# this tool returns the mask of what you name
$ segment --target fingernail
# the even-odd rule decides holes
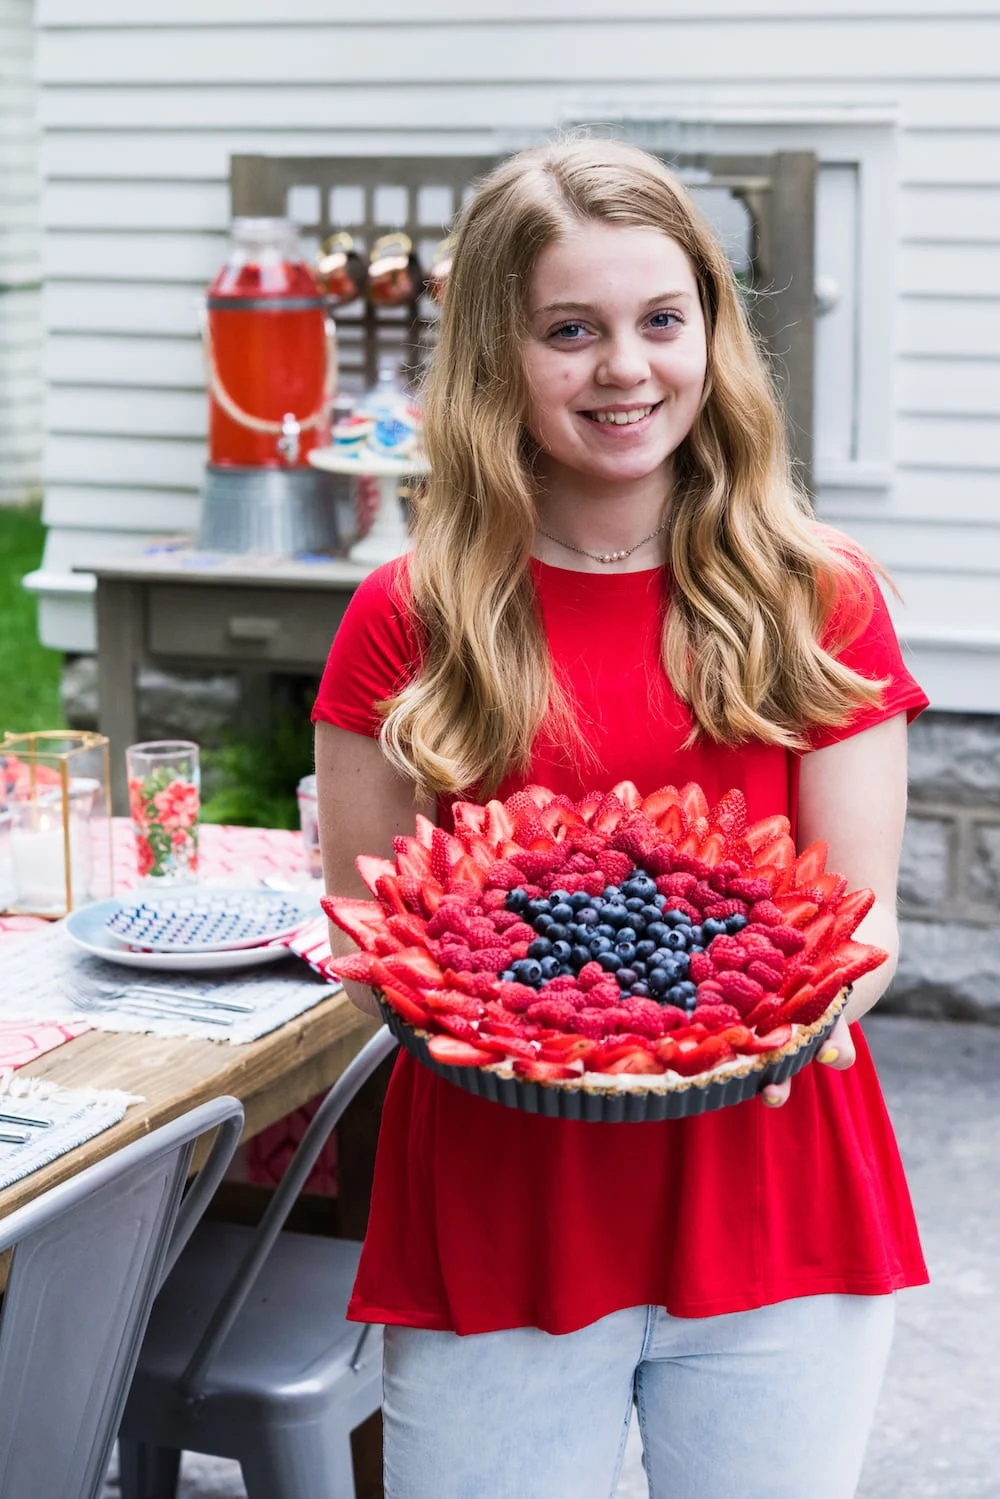
[[[763,1102],[769,1107],[775,1108],[781,1106],[782,1102],[780,1098],[774,1097],[765,1092],[763,1095]]]
[[[839,1058],[840,1053],[838,1048],[832,1046],[826,1048],[820,1055],[818,1060],[824,1064],[831,1064]]]

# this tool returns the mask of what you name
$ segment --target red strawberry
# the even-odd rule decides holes
[[[432,917],[438,908],[444,893],[443,888],[431,875],[424,878],[400,877],[398,884],[400,894],[407,909],[415,914],[419,914],[427,918]]]
[[[322,896],[320,900],[321,906],[329,918],[357,942],[360,947],[371,950],[378,935],[388,934],[387,917],[377,902],[370,902],[354,898]]]
[[[525,788],[508,797],[502,804],[512,824],[512,828],[516,823],[517,819],[524,816],[535,817],[539,809],[538,805]],[[485,809],[483,821],[485,822]]]
[[[652,1043],[640,1036],[627,1034],[608,1038],[597,1048],[590,1061],[588,1069],[597,1072],[605,1072],[614,1062],[630,1057],[636,1052],[645,1054],[652,1057],[654,1053]]]
[[[780,912],[783,924],[798,928],[803,926],[819,913],[819,904],[804,899],[796,893],[774,895],[773,902]]]
[[[400,891],[398,878],[395,874],[387,875],[383,874],[376,880],[376,895],[384,910],[389,914],[406,914],[407,908]]]
[[[680,800],[680,795],[674,786],[665,786],[651,793],[642,800],[641,807],[644,813],[653,820],[658,822],[671,808],[679,806]]]
[[[763,1033],[772,1029],[782,1006],[783,1001],[776,996],[768,996],[760,1001],[744,1018],[746,1025],[759,1033]]]
[[[432,874],[445,887],[452,868],[465,854],[465,848],[459,839],[440,827],[435,827],[432,834],[432,840],[430,853]]]
[[[695,782],[689,782],[680,788],[679,796],[682,809],[688,826],[692,827],[697,822],[703,820],[706,825],[704,831],[700,836],[705,836],[708,830],[707,823],[709,808],[705,794],[701,786]]]
[[[404,985],[389,982],[378,985],[386,1001],[397,1015],[407,1023],[419,1029],[425,1028],[429,1021],[429,1013],[420,1002],[420,998]]]
[[[434,1014],[434,1021],[441,1031],[476,1046],[480,1046],[480,1038],[477,1026],[469,1019],[459,1014],[445,1010]]]
[[[423,918],[408,912],[403,915],[394,915],[388,918],[388,926],[393,935],[407,946],[425,946],[427,942],[426,931],[426,923]]]
[[[562,1081],[580,1076],[580,1065],[540,1060],[536,1058],[531,1060],[518,1058],[514,1060],[513,1067],[515,1075],[525,1080],[544,1083]]]
[[[429,985],[439,985],[443,978],[442,969],[431,954],[423,947],[411,946],[383,958],[380,966],[396,977],[419,988]]]
[[[448,1035],[435,1035],[428,1041],[428,1049],[432,1057],[439,1063],[456,1066],[479,1066],[493,1062],[496,1057],[488,1050]]]
[[[652,1054],[638,1048],[634,1049],[610,1062],[603,1064],[600,1070],[611,1075],[661,1075],[665,1070],[665,1065]],[[590,1066],[592,1070],[597,1070],[595,1060],[591,1059]]]
[[[777,838],[788,835],[790,831],[790,824],[788,818],[782,815],[775,815],[756,822],[745,829],[742,835],[755,853]]]
[[[591,821],[591,826],[598,832],[609,838],[627,814],[625,806],[617,797],[610,793],[603,797]]]
[[[697,851],[698,855],[704,863],[713,868],[723,859],[727,846],[727,840],[723,833],[716,831],[709,834],[700,845]]]
[[[829,947],[834,928],[835,920],[833,913],[823,913],[816,918],[805,928],[806,944],[803,950],[803,956],[810,959],[814,958],[826,952]]]
[[[830,872],[822,875],[806,886],[796,887],[795,893],[806,899],[813,901],[822,909],[832,910],[837,907],[847,887],[846,876]]]
[[[762,868],[768,867],[779,871],[778,887],[783,888],[788,879],[796,856],[794,843],[789,835],[781,835],[754,852],[757,867]]]
[[[397,870],[400,876],[418,879],[425,878],[431,874],[431,866],[430,851],[414,836],[395,835],[392,841]]]
[[[355,860],[355,865],[364,883],[373,894],[377,893],[377,881],[384,876],[389,875],[395,878],[397,874],[396,864],[390,860],[369,855],[361,854]]]
[[[495,1058],[533,1060],[537,1054],[535,1046],[529,1040],[513,1035],[485,1034],[480,1030],[476,1044],[491,1052]]]
[[[544,1061],[568,1064],[575,1062],[587,1062],[597,1049],[596,1040],[583,1035],[566,1034],[566,1035],[552,1037],[540,1044],[538,1054],[539,1058]]]
[[[824,873],[828,854],[828,844],[823,840],[817,840],[800,853],[793,863],[791,874],[791,886],[796,888],[808,885]]]
[[[680,1048],[670,1065],[676,1071],[685,1076],[692,1076],[709,1070],[732,1058],[735,1054],[733,1047],[720,1035],[710,1035],[690,1049]]]
[[[371,971],[373,959],[372,954],[357,952],[333,958],[327,965],[328,970],[340,978],[362,983],[369,983],[371,979]]]
[[[874,892],[868,889],[860,889],[844,896],[837,906],[833,941],[838,944],[846,937],[851,935],[871,908],[875,899]]]
[[[638,789],[632,781],[624,780],[617,783],[612,789],[611,794],[617,797],[630,812],[639,809],[642,805],[642,799]]]
[[[729,837],[741,837],[747,827],[747,811],[745,797],[742,791],[734,788],[725,793],[708,815],[710,824]]]
[[[755,1054],[760,1054],[779,1049],[787,1044],[792,1038],[792,1030],[790,1025],[784,1024],[771,1029],[765,1034],[758,1034],[751,1046],[745,1048],[746,1051]]]
[[[496,848],[502,843],[511,839],[513,832],[513,818],[503,803],[494,799],[488,802],[485,809],[485,817],[481,831],[488,841]]]
[[[737,1052],[749,1052],[754,1049],[756,1038],[751,1030],[745,1024],[733,1024],[718,1033]]]

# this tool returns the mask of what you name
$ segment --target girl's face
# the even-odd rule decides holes
[[[546,479],[628,487],[659,472],[690,431],[699,410],[707,365],[706,335],[694,273],[679,244],[658,229],[591,221],[551,244],[540,254],[529,291],[529,332],[522,352],[529,393],[528,430],[549,461],[542,465]]]

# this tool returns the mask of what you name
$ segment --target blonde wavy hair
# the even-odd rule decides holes
[[[783,425],[768,369],[751,331],[726,255],[690,196],[659,160],[636,148],[610,140],[576,139],[529,149],[509,158],[484,180],[460,216],[438,340],[424,388],[425,438],[432,474],[416,513],[408,601],[424,643],[421,665],[407,687],[382,705],[381,743],[388,760],[424,793],[492,792],[507,773],[527,768],[536,735],[544,720],[565,738],[575,736],[573,702],[553,673],[529,570],[536,525],[533,446],[525,427],[528,398],[522,355],[533,271],[543,249],[587,221],[659,228],[683,249],[696,277],[706,329],[708,363],[701,408],[690,432],[675,453],[664,554],[671,581],[662,639],[663,668],[695,720],[692,732],[731,745],[751,740],[804,749],[807,727],[840,725],[858,705],[879,700],[880,687],[837,662],[837,640],[820,643],[840,589],[851,577],[870,601],[869,575],[852,544],[818,526],[791,475]]]

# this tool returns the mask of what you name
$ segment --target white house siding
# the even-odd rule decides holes
[[[224,253],[230,153],[332,154],[491,151],[543,136],[565,120],[592,117],[607,104],[669,119],[680,112],[850,109],[896,116],[896,182],[892,305],[879,338],[895,338],[889,427],[895,465],[888,488],[857,491],[819,481],[820,512],[863,540],[892,569],[907,602],[899,621],[938,706],[996,711],[1000,698],[1000,0],[878,0],[601,0],[368,0],[363,8],[340,0],[172,0],[168,6],[140,7],[131,0],[38,0],[49,402],[45,460],[49,566],[59,567],[195,524],[205,422],[202,371],[196,339],[196,299]]]
[[[38,489],[41,473],[42,419],[39,188],[33,57],[34,44],[32,0],[0,0],[0,504],[23,501]]]

